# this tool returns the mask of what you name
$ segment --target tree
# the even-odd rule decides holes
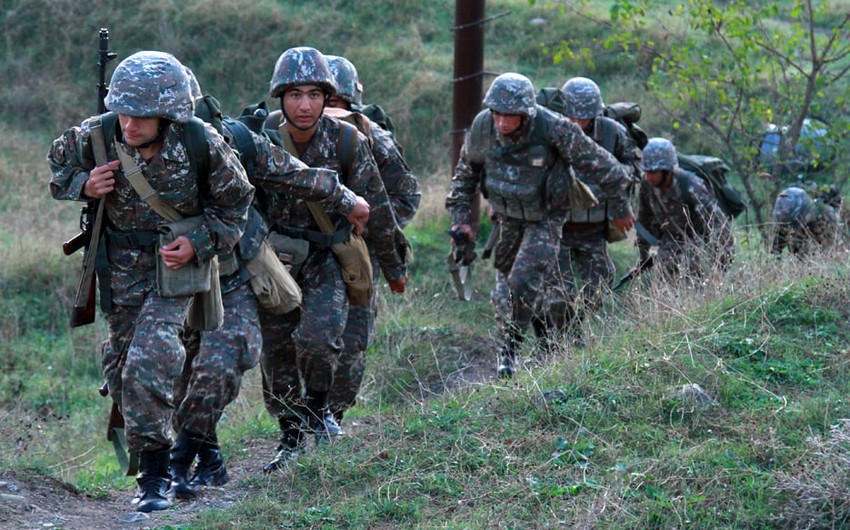
[[[758,226],[764,231],[767,212],[779,190],[799,177],[788,172],[794,159],[807,154],[812,158],[809,171],[822,170],[815,180],[832,179],[841,188],[846,182],[850,153],[839,151],[833,159],[824,156],[823,144],[806,137],[808,118],[815,117],[828,123],[833,143],[846,141],[850,127],[848,116],[850,85],[845,80],[850,64],[850,10],[845,3],[822,0],[791,0],[784,2],[685,0],[670,8],[670,2],[646,0],[614,0],[606,13],[599,11],[598,4],[585,0],[556,2],[562,13],[569,12],[610,29],[604,39],[590,45],[566,39],[553,51],[555,61],[575,61],[591,67],[595,46],[632,55],[647,88],[647,94],[670,121],[672,128],[685,137],[688,148],[699,147],[725,159],[739,176]],[[780,131],[777,156],[759,162],[759,147],[768,124],[775,124]]]

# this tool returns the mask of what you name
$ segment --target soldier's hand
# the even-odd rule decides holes
[[[398,279],[394,280],[388,282],[392,292],[397,294],[404,293],[407,282],[410,276],[406,274],[404,276]]]
[[[84,185],[83,193],[90,198],[99,199],[114,190],[115,183],[114,172],[119,168],[120,160],[109,161],[106,165],[96,167],[90,171],[89,178]]]
[[[628,216],[616,219],[613,221],[616,227],[625,234],[633,227],[636,220],[635,214],[631,213]]]
[[[362,197],[358,196],[356,198],[354,207],[347,216],[348,221],[353,225],[354,231],[358,234],[362,234],[365,230],[369,218],[370,206],[366,200]]]
[[[195,252],[194,248],[189,240],[186,236],[180,235],[174,241],[167,245],[160,248],[159,252],[166,266],[172,270],[176,270],[190,262],[195,256]]]
[[[474,234],[471,225],[467,224],[456,224],[451,227],[450,232],[453,236],[451,242],[452,247],[456,246],[455,234],[463,234],[468,241],[474,241]]]

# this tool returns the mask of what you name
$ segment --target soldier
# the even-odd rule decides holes
[[[105,107],[118,115],[114,133],[115,141],[107,143],[108,164],[94,165],[91,134],[100,117],[91,118],[70,129],[54,141],[47,157],[53,174],[49,191],[55,199],[80,200],[99,199],[105,201],[106,223],[104,253],[98,273],[109,332],[109,347],[103,349],[102,368],[111,394],[124,416],[127,445],[140,454],[137,510],[143,512],[167,509],[171,503],[168,497],[173,387],[182,367],[185,354],[179,337],[193,296],[161,297],[155,283],[158,258],[171,270],[210,260],[217,253],[228,253],[240,238],[254,191],[236,157],[218,133],[206,126],[204,147],[208,150],[209,170],[204,186],[199,186],[184,144],[184,132],[193,116],[193,104],[182,64],[170,54],[144,50],[124,59],[113,72]],[[119,149],[131,157],[164,203],[186,217],[203,216],[197,229],[177,237],[173,243],[157,247],[158,231],[165,221],[131,186],[117,159]]]
[[[494,80],[483,101],[486,108],[477,115],[466,137],[445,204],[452,217],[452,231],[473,240],[471,205],[480,187],[501,223],[501,235],[494,252],[494,264],[499,274],[504,274],[510,297],[510,318],[502,330],[503,342],[499,357],[498,375],[512,378],[518,348],[534,313],[534,305],[546,274],[557,274],[557,256],[566,209],[570,208],[571,166],[600,186],[604,197],[611,200],[617,226],[624,232],[633,226],[634,217],[624,192],[629,183],[628,177],[613,157],[600,148],[575,125],[563,117],[536,104],[534,89],[529,79],[516,73],[505,73]]]
[[[607,245],[608,221],[613,219],[612,202],[602,199],[598,205],[581,211],[569,211],[563,229],[559,257],[559,263],[563,288],[571,299],[574,295],[580,306],[569,305],[567,314],[550,315],[555,319],[557,329],[564,330],[569,329],[575,341],[581,343],[580,321],[588,312],[598,309],[604,302],[606,293],[610,288],[615,273],[614,264],[609,255]],[[632,181],[623,198],[630,201],[633,186],[640,181],[639,161],[640,153],[625,127],[613,119],[602,116],[603,103],[599,87],[590,78],[576,77],[567,81],[562,88],[565,98],[565,116],[580,127],[584,133],[616,158],[624,167]],[[581,292],[575,296],[576,284],[574,265],[581,280]],[[590,188],[599,196],[599,188],[591,183]]]
[[[224,321],[220,330],[200,332],[186,328],[183,339],[187,352],[182,374],[175,387],[174,429],[178,434],[171,450],[171,475],[173,492],[177,498],[193,498],[198,486],[221,486],[229,480],[219,446],[216,429],[225,407],[238,396],[243,374],[257,365],[262,347],[262,338],[259,321],[257,299],[250,287],[245,262],[256,255],[269,230],[257,210],[251,206],[244,234],[234,251],[219,255]],[[306,200],[314,200],[339,211],[342,215],[351,215],[353,223],[368,207],[363,199],[355,200],[354,194],[339,183],[335,173],[321,169],[311,169],[282,149],[273,145],[267,138],[251,133],[255,151],[248,180],[255,182],[276,179],[286,181],[296,172],[305,183],[312,182],[312,188],[291,189],[290,193]],[[193,73],[186,69],[195,100],[201,96],[200,88]],[[189,471],[197,455],[197,465],[190,481]]]
[[[780,192],[775,202],[772,214],[774,225],[774,232],[771,244],[771,252],[778,255],[786,248],[793,254],[800,256],[813,252],[817,247],[828,248],[835,244],[839,231],[839,218],[832,207],[818,200],[813,200],[803,189],[796,187],[790,187]]]
[[[376,334],[375,323],[377,315],[377,292],[375,292],[369,305],[351,306],[344,339],[344,348],[339,360],[329,398],[330,408],[337,422],[341,423],[345,411],[355,403],[363,377],[366,363],[366,351],[373,342]],[[396,236],[400,245],[406,244],[406,240],[400,231],[410,223],[419,206],[421,196],[417,180],[396,144],[393,133],[383,128],[376,122],[370,120],[368,129],[371,150],[379,169],[381,178],[390,201],[395,219],[400,229]],[[337,85],[337,92],[328,99],[328,107],[358,113],[362,106],[362,88],[356,68],[347,58],[325,55]],[[370,249],[374,273],[374,282],[378,282],[378,262],[374,249]],[[367,330],[358,330],[359,326],[367,326]]]
[[[643,151],[643,159],[640,166],[645,175],[639,191],[639,207],[638,220],[657,241],[652,243],[639,234],[638,241],[640,265],[650,260],[650,247],[656,243],[659,248],[651,263],[662,266],[662,270],[670,277],[699,278],[711,267],[725,269],[731,262],[734,251],[734,241],[729,219],[721,210],[713,194],[697,176],[678,167],[676,149],[670,141],[663,138],[651,138]]]
[[[340,429],[329,409],[328,398],[339,356],[344,347],[344,334],[350,311],[349,299],[339,263],[330,246],[346,240],[351,229],[346,220],[330,216],[336,231],[331,234],[322,232],[307,203],[299,200],[294,201],[259,183],[265,195],[262,213],[266,216],[270,229],[297,242],[309,242],[309,253],[295,276],[304,294],[300,320],[260,313],[264,345],[261,361],[266,408],[280,421],[281,437],[277,455],[263,469],[268,472],[280,469],[302,449],[305,428],[314,434],[318,444],[340,435]],[[346,186],[366,198],[371,207],[365,238],[375,251],[384,275],[394,292],[403,292],[407,279],[406,266],[395,245],[396,226],[391,206],[366,139],[351,125],[323,115],[327,99],[336,92],[336,84],[324,56],[315,48],[297,47],[286,50],[277,61],[270,85],[270,97],[280,98],[283,120],[278,129],[288,150],[309,166],[338,170]]]

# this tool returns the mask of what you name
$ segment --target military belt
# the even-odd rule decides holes
[[[278,224],[273,224],[270,229],[292,238],[306,240],[316,245],[320,248],[328,248],[337,244],[344,243],[348,238],[352,230],[352,226],[350,225],[331,233],[327,233],[284,225]]]
[[[151,250],[157,245],[159,234],[154,231],[148,231],[126,232],[120,231],[107,227],[106,231],[109,244],[114,247],[126,249],[134,249]]]
[[[563,226],[564,231],[571,232],[583,232],[604,229],[606,226],[606,221],[600,222],[589,222],[585,223],[579,222],[566,222]]]

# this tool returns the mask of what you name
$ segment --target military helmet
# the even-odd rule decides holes
[[[485,96],[482,104],[492,111],[501,114],[519,115],[534,117],[536,113],[536,95],[531,81],[525,76],[515,73],[504,73],[495,78]]]
[[[813,201],[804,189],[797,187],[789,187],[780,192],[775,202],[772,215],[773,221],[777,223],[801,224],[806,216],[813,207]]]
[[[664,138],[651,138],[643,150],[643,157],[640,163],[640,169],[644,171],[669,171],[674,169],[678,164],[675,146],[668,140]]]
[[[199,98],[203,95],[201,88],[197,79],[193,72],[189,67],[184,65],[183,67],[186,74],[190,92],[193,101]]]
[[[160,117],[180,123],[187,123],[193,115],[193,103],[188,80],[183,65],[171,54],[155,51],[140,51],[124,59],[116,68],[112,76],[105,104],[110,111],[133,117]]]
[[[603,103],[600,89],[596,83],[590,79],[583,77],[576,77],[570,79],[563,85],[562,90],[566,99],[565,108],[563,114],[568,117],[578,119],[590,119],[595,117],[601,113],[603,109]]]
[[[324,55],[316,49],[311,47],[295,47],[286,50],[277,60],[270,84],[270,97],[275,98],[281,97],[289,88],[300,85],[316,85],[322,88],[328,96],[335,94],[337,90],[337,86],[329,67],[328,62]]]
[[[362,97],[363,87],[359,80],[358,72],[354,64],[345,57],[330,55],[325,55],[337,86],[337,96],[350,104],[362,105]]]

